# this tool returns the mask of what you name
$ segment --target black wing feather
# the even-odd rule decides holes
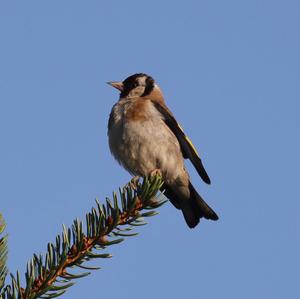
[[[184,158],[189,159],[192,163],[196,169],[199,175],[205,183],[210,184],[211,182],[209,177],[203,165],[201,160],[194,147],[189,139],[185,134],[175,119],[172,115],[168,110],[168,109],[164,107],[157,102],[153,102],[153,103],[158,111],[163,115],[164,119],[165,122],[174,134],[178,140],[181,147],[181,150]]]

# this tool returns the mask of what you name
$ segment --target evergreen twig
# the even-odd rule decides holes
[[[7,235],[2,236],[6,226],[3,218],[1,214],[0,215],[0,294],[5,282],[5,279],[8,271],[7,270],[6,264],[7,258]]]
[[[123,188],[119,190],[119,199],[114,192],[112,200],[106,198],[106,204],[100,204],[96,199],[96,205],[86,216],[85,226],[80,219],[75,219],[72,226],[67,229],[64,225],[62,234],[57,236],[54,243],[48,243],[46,257],[34,254],[32,259],[27,263],[27,270],[25,274],[25,286],[21,287],[20,275],[17,271],[17,276],[11,275],[11,283],[4,288],[2,294],[0,292],[0,299],[9,299],[18,298],[22,299],[45,298],[52,298],[57,297],[65,293],[68,288],[74,284],[73,280],[90,275],[89,271],[80,273],[76,273],[69,271],[74,268],[89,270],[101,269],[98,267],[91,267],[85,263],[89,261],[100,258],[109,258],[112,256],[107,253],[99,253],[98,250],[102,250],[111,245],[120,243],[125,239],[119,237],[127,237],[137,235],[131,231],[135,226],[144,225],[144,217],[149,217],[158,213],[154,210],[166,201],[160,200],[156,196],[163,183],[161,176],[157,175],[144,178],[142,182],[139,180],[132,181]],[[151,210],[146,212],[142,212],[145,209]]]

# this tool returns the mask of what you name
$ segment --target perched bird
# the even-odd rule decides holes
[[[166,105],[161,90],[152,77],[146,74],[140,73],[128,77],[122,82],[107,82],[120,91],[120,97],[118,102],[114,105],[110,114],[108,126],[108,133],[110,150],[115,158],[127,171],[136,176],[147,176],[157,169],[161,172],[164,182],[163,190],[165,190],[165,195],[176,208],[181,210],[187,224],[190,228],[194,228],[199,222],[202,217],[213,220],[217,220],[218,216],[208,205],[197,192],[190,181],[189,175],[184,164],[184,159],[190,159],[203,181],[210,185],[210,179],[195,148],[178,123],[171,112]]]

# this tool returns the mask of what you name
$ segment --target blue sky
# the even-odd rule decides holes
[[[98,297],[123,298],[224,298],[296,298],[300,296],[299,284],[300,252],[299,185],[300,147],[299,134],[300,122],[299,117],[300,47],[299,34],[300,6],[298,1],[215,1],[112,1],[1,1],[0,6],[0,182],[1,211],[7,222],[9,237],[9,266],[11,271],[24,270],[27,261],[34,252],[45,252],[47,242],[60,233],[62,223],[69,225],[75,217],[83,218],[97,197],[102,200],[131,178],[111,157],[107,142],[107,121],[111,107],[118,97],[117,92],[107,85],[106,81],[123,79],[132,73],[143,72],[151,74],[163,89],[167,103],[199,150],[212,182],[211,187],[203,184],[191,165],[187,163],[194,185],[219,214],[219,222],[203,221],[195,230],[186,228],[182,215],[169,204],[161,208],[159,215],[149,220],[149,225],[138,230],[140,235],[110,249],[114,259],[98,262],[104,268],[79,281],[63,298],[94,298]]]

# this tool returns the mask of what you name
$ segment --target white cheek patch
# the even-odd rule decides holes
[[[135,88],[131,91],[130,92],[128,97],[132,98],[133,97],[138,97],[142,95],[143,94],[145,90],[145,86],[139,86]]]

